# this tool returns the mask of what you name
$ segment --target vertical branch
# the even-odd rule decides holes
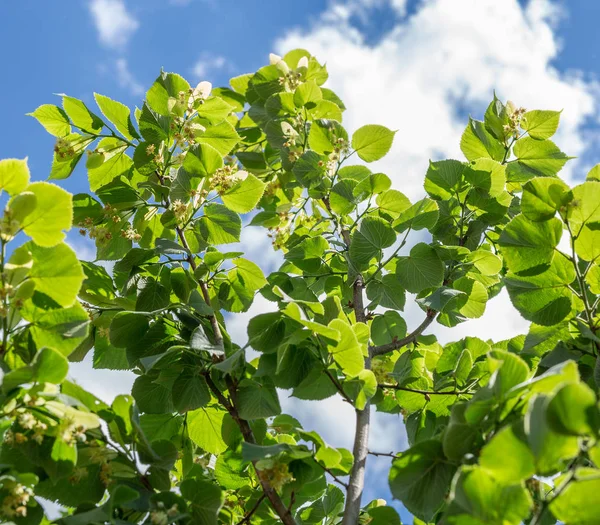
[[[191,251],[183,230],[178,224],[175,228],[177,235],[182,245],[187,250],[187,260],[193,272],[197,267]],[[210,317],[211,326],[214,334],[215,344],[221,348],[223,348],[223,338],[216,315],[212,314]],[[203,280],[199,280],[199,285],[205,302],[210,306],[211,302],[208,287]],[[166,195],[163,199],[163,203],[168,209],[170,206],[169,197]],[[156,171],[156,174],[162,186],[164,186],[164,177]]]
[[[241,418],[237,410],[236,397],[236,389],[231,378],[227,377],[226,380],[231,400],[227,400],[207,372],[204,375],[208,386],[213,393],[229,413],[238,426],[241,432],[245,442],[255,444],[256,442],[251,428],[247,420]],[[291,513],[291,509],[287,508],[263,471],[256,467],[256,461],[252,461],[256,473],[262,488],[264,494],[279,517],[284,525],[297,525]]]
[[[370,402],[361,410],[356,409],[356,426],[353,450],[354,460],[349,480],[343,519],[343,525],[357,525],[359,517],[364,484],[370,427]],[[353,307],[357,323],[367,321],[363,298],[364,281],[362,275],[358,274],[353,284]],[[351,240],[350,234],[347,229],[342,229],[342,236],[349,250]],[[371,356],[369,347],[369,354],[365,361],[365,369],[371,369]]]

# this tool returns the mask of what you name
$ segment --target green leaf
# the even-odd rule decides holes
[[[149,329],[149,322],[148,317],[132,312],[119,312],[113,319],[110,326],[110,341],[115,347],[124,348],[139,342]]]
[[[144,375],[137,378],[134,383],[132,389],[132,394],[136,401],[137,405],[142,412],[149,414],[154,414],[171,413],[174,409],[172,396],[169,388],[160,382],[153,380],[150,376]]]
[[[116,129],[125,137],[130,140],[134,138],[138,139],[140,138],[132,123],[130,115],[130,109],[123,104],[98,93],[94,93],[95,100],[104,116],[115,125]]]
[[[222,433],[223,419],[226,413],[225,411],[213,406],[209,406],[192,411],[187,414],[187,422],[190,439],[198,446],[204,450],[212,454],[219,455],[227,449],[227,445],[222,438]]]
[[[39,106],[34,112],[26,114],[35,118],[45,128],[48,133],[57,137],[63,137],[71,133],[71,128],[69,118],[63,109],[55,105],[47,104]]]
[[[392,131],[385,127],[380,125],[366,125],[355,131],[352,137],[352,147],[363,161],[368,162],[372,162],[380,159],[386,155],[390,149],[396,132]]]
[[[550,429],[547,419],[547,407],[551,397],[544,395],[538,395],[530,401],[524,422],[527,439],[531,451],[534,455],[536,463],[536,472],[540,475],[551,475],[561,470],[566,466],[568,462],[579,453],[579,443],[577,437],[558,434]]]
[[[506,175],[506,166],[494,160],[486,158],[481,158],[472,161],[465,169],[464,178],[475,188],[482,190],[491,197],[498,197],[505,191]]]
[[[314,151],[310,150],[309,151],[305,151],[295,163],[292,169],[293,174],[302,185],[307,188],[313,188],[322,184],[324,179],[325,171],[324,163],[320,155]]]
[[[274,416],[281,413],[281,408],[276,390],[271,381],[266,381],[265,377],[262,384],[252,380],[248,379],[241,382],[238,388],[237,395],[237,406],[239,414],[242,419],[250,420],[261,419]]]
[[[182,77],[178,74],[161,71],[161,73],[146,94],[146,100],[152,109],[162,115],[167,116],[173,113],[183,116],[183,112],[186,108],[181,106],[179,102],[179,93],[183,91],[187,98],[190,88],[189,83]]]
[[[412,293],[418,293],[427,288],[433,288],[441,285],[444,277],[444,265],[434,249],[430,246],[424,243],[419,243],[411,249],[410,256],[398,257],[396,269],[396,274],[401,285],[408,291]]]
[[[294,104],[299,108],[307,105],[314,104],[322,99],[323,97],[321,90],[314,80],[310,80],[299,85],[294,94]]]
[[[405,291],[395,275],[393,274],[386,274],[379,280],[373,280],[368,283],[366,292],[368,297],[372,304],[387,308],[392,308],[398,310],[403,310],[405,303]]]
[[[36,355],[32,363],[32,367],[34,371],[34,376],[37,381],[56,384],[60,384],[67,376],[69,366],[66,357],[57,351],[51,348],[42,348]]]
[[[328,350],[333,356],[334,361],[338,364],[344,373],[350,376],[357,376],[364,368],[364,359],[361,347],[356,335],[352,328],[348,323],[341,319],[334,319],[328,325],[329,328],[339,331],[341,338],[337,344],[328,344]]]
[[[562,234],[562,222],[555,217],[543,222],[530,222],[523,214],[519,214],[511,220],[500,236],[499,243],[501,247],[503,257],[510,271],[515,273],[519,273],[532,268],[547,266],[551,263],[555,249],[559,244]]]
[[[202,103],[202,104],[198,106],[197,111],[198,115],[212,124],[218,124],[229,116],[234,108],[228,103],[220,97],[211,97]]]
[[[402,232],[410,228],[414,230],[431,229],[437,223],[439,215],[439,209],[437,203],[430,199],[426,198],[417,202],[400,213],[397,219],[393,223],[393,228],[398,232]]]
[[[510,161],[507,167],[507,180],[511,182],[524,182],[534,177],[543,176],[555,176],[570,158],[559,149],[552,141],[548,140],[539,141],[529,137],[523,137],[517,141],[513,149],[513,153],[517,157],[517,161]]]
[[[253,175],[245,172],[238,172],[238,175],[244,174],[243,180],[221,195],[222,200],[224,205],[231,210],[237,213],[247,213],[253,210],[260,200],[264,192],[265,186],[263,182]]]
[[[554,217],[559,209],[568,202],[570,189],[562,180],[555,178],[543,177],[539,177],[530,180],[523,185],[523,193],[521,203],[521,210],[524,216],[528,219],[535,222],[548,220]]]
[[[203,177],[212,175],[219,169],[223,167],[223,159],[221,154],[213,147],[207,144],[196,144],[189,148],[184,160],[183,167],[188,174]],[[186,197],[190,195],[188,193]]]
[[[231,260],[235,267],[227,273],[227,281],[222,283],[219,289],[219,298],[222,304],[223,308],[231,312],[242,312],[247,310],[252,303],[255,293],[267,283],[262,270],[256,264],[246,259],[239,258]]]
[[[239,242],[241,233],[241,220],[238,214],[230,210],[226,206],[219,204],[211,203],[204,206],[204,215],[200,218],[199,223],[200,231],[209,244],[215,245]]]
[[[23,159],[4,159],[0,160],[0,191],[4,190],[10,195],[15,195],[25,190],[29,184],[30,174],[27,162],[27,158]]]
[[[448,462],[444,456],[441,443],[434,440],[427,440],[419,443],[402,453],[397,459],[393,461],[389,477],[390,488],[394,497],[400,499],[405,506],[411,513],[427,522],[431,521],[444,504],[444,500],[449,489],[455,467]]]
[[[407,330],[407,326],[405,320],[395,311],[387,311],[380,315],[375,316],[371,325],[371,338],[374,344],[379,346],[390,343],[395,339],[401,339],[406,336]]]
[[[133,160],[125,153],[127,146],[117,139],[107,138],[100,142],[99,147],[107,150],[104,154],[105,160],[99,167],[88,169],[88,178],[90,189],[96,191],[110,183],[118,177],[128,175],[133,166]]]
[[[397,511],[393,508],[388,506],[379,506],[369,510],[368,513],[371,519],[370,525],[402,525],[400,518]]]
[[[73,125],[86,132],[97,133],[103,128],[104,124],[100,118],[89,110],[85,104],[80,100],[69,96],[63,95],[62,100],[64,110],[70,118]]]
[[[551,498],[549,507],[555,517],[562,522],[571,525],[596,525],[600,512],[600,502],[598,498],[598,494],[600,490],[600,471],[594,469],[584,468],[576,470],[576,480],[569,482],[565,489],[560,492],[555,498]],[[566,481],[562,475],[560,478],[555,481],[556,485],[560,486]]]
[[[200,135],[196,137],[196,141],[200,144],[207,144],[217,150],[222,157],[228,155],[233,148],[238,142],[240,138],[235,129],[228,121],[224,121],[216,125],[209,127]]]
[[[543,272],[532,275],[524,273],[520,275],[509,272],[504,281],[513,304],[524,318],[540,325],[549,326],[558,323],[570,313],[573,295],[569,287],[576,277],[572,264],[565,256],[559,253],[555,253],[549,268]]]
[[[157,280],[151,278],[141,281],[139,287],[139,294],[136,303],[136,311],[151,312],[167,307],[170,303],[170,291]]]
[[[454,513],[471,517],[469,524],[519,525],[528,517],[533,503],[527,490],[520,484],[507,485],[495,479],[482,468],[475,466],[463,466],[453,481],[451,495],[453,504],[459,508]]]
[[[173,383],[172,392],[174,407],[178,412],[183,413],[206,406],[210,402],[211,396],[205,378],[194,370],[185,369]]]
[[[373,217],[366,217],[361,223],[359,229],[353,233],[350,248],[350,257],[355,265],[361,269],[367,267],[371,259],[375,257],[381,258],[382,254],[382,249],[390,246],[396,241],[396,235],[390,224],[381,219]]]
[[[73,213],[72,195],[58,186],[45,182],[34,182],[27,187],[27,191],[35,195],[37,204],[34,210],[22,220],[21,227],[30,236],[38,246],[50,247],[56,245],[64,240],[65,234],[62,230],[71,229]]]
[[[224,502],[224,496],[220,488],[211,482],[194,479],[186,479],[181,484],[181,495],[190,502],[193,520],[199,525],[218,525],[218,514]]]
[[[572,190],[572,198],[567,208],[567,217],[569,225],[574,236],[578,236],[583,227],[591,223],[595,223],[600,222],[600,208],[597,201],[600,197],[600,182],[588,181],[576,186]]]
[[[460,146],[463,153],[470,162],[480,158],[490,158],[500,162],[504,159],[505,149],[502,143],[496,139],[487,131],[483,122],[469,118],[469,122],[461,138]]]
[[[62,243],[50,248],[42,247],[30,242],[25,245],[31,254],[33,262],[29,275],[30,279],[35,283],[36,290],[45,294],[63,307],[68,307],[74,303],[84,278],[84,273],[75,253],[68,245]]]
[[[75,302],[71,307],[46,309],[36,307],[35,301],[38,296],[34,296],[34,300],[26,302],[21,311],[23,318],[31,322],[29,330],[30,334],[38,348],[46,346],[55,349],[65,356],[69,356],[84,340],[88,336],[89,320],[89,315],[79,303]]]
[[[430,161],[425,180],[425,191],[433,198],[439,200],[448,199],[458,192],[463,178],[463,173],[465,169],[464,163],[456,160],[443,160],[436,162]]]
[[[501,483],[507,485],[518,483],[532,476],[535,472],[535,461],[527,443],[517,435],[513,426],[505,426],[482,448],[479,461],[482,468],[489,472],[491,476]],[[510,454],[505,453],[510,450]]]
[[[466,258],[466,262],[473,264],[476,269],[483,275],[488,276],[494,276],[500,273],[502,266],[502,260],[496,254],[484,249],[480,249],[470,252]]]
[[[583,383],[571,383],[561,387],[550,400],[547,409],[547,421],[551,429],[561,434],[580,436],[584,435],[595,434],[600,427],[600,413],[597,404],[596,396],[590,387]]]
[[[555,133],[559,125],[561,111],[539,110],[533,110],[524,113],[521,122],[521,127],[529,133],[530,137],[540,140],[548,139]]]

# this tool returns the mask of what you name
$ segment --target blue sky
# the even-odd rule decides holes
[[[584,177],[586,168],[600,161],[599,116],[600,35],[596,27],[600,11],[600,3],[590,0],[551,1],[483,0],[302,0],[75,0],[0,2],[0,62],[3,71],[0,94],[3,123],[0,158],[28,156],[34,181],[48,177],[53,139],[32,119],[24,115],[41,104],[59,101],[52,93],[66,93],[92,103],[94,90],[134,107],[162,68],[178,72],[193,82],[206,79],[223,86],[230,77],[256,69],[267,62],[269,52],[304,46],[329,65],[330,83],[350,108],[344,119],[349,130],[373,121],[399,130],[392,152],[377,168],[391,176],[396,187],[414,199],[422,190],[422,179],[429,158],[458,156],[458,142],[468,113],[480,116],[495,89],[501,98],[509,98],[530,109],[565,109],[556,142],[566,153],[580,157],[563,174],[572,181]],[[329,400],[316,411],[313,405],[284,401],[284,406],[300,415],[305,427],[319,429],[334,446],[349,446],[353,424],[351,412],[337,400]],[[492,301],[484,318],[466,323],[452,333],[436,328],[443,342],[469,335],[501,339],[526,330],[526,325],[513,311],[504,295]],[[127,388],[131,376],[92,372],[86,364],[74,367],[74,374],[88,387],[106,399]],[[407,445],[399,419],[376,415],[371,448],[382,451],[400,450]],[[387,496],[387,461],[371,462],[367,497]],[[245,233],[246,247],[271,267],[277,258],[267,256],[268,244],[257,231]],[[243,340],[247,319],[270,306],[260,299],[250,313],[232,320],[231,330]],[[86,191],[85,171],[79,170],[63,185],[72,192]],[[418,323],[418,311],[409,308],[405,314],[409,325]],[[87,251],[81,240],[69,237],[81,254]]]

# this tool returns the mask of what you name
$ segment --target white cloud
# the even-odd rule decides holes
[[[140,95],[144,93],[144,89],[130,70],[127,60],[124,58],[118,58],[115,63],[115,68],[116,78],[119,85],[134,95]]]
[[[586,118],[596,116],[596,84],[586,82],[579,73],[560,73],[551,64],[560,49],[552,26],[558,10],[548,0],[533,0],[525,9],[515,0],[497,2],[493,0],[428,0],[409,18],[399,23],[374,45],[368,45],[364,36],[343,17],[336,17],[336,23],[331,23],[331,10],[309,31],[295,30],[278,41],[277,48],[280,53],[299,47],[308,49],[327,64],[330,75],[329,86],[339,94],[349,109],[345,116],[345,124],[350,131],[366,123],[380,123],[398,131],[391,153],[374,168],[389,173],[397,187],[413,198],[422,194],[422,182],[429,158],[460,157],[459,140],[466,123],[464,117],[456,114],[457,103],[477,111],[479,117],[495,90],[501,98],[509,98],[528,108],[563,109],[561,128],[555,140],[568,154],[578,155],[586,148],[580,127]]]
[[[139,27],[139,21],[129,12],[123,0],[92,0],[89,6],[101,43],[106,46],[111,48],[118,49],[122,48],[126,45],[133,34]]]
[[[232,67],[228,60],[224,57],[219,55],[212,55],[208,53],[203,53],[193,66],[191,71],[195,78],[199,80],[205,80],[210,73],[217,71],[226,70],[226,71],[231,70]]]

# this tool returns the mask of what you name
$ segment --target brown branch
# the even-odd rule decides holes
[[[175,228],[177,235],[182,245],[186,251],[186,259],[194,273],[197,267],[197,266],[183,230],[178,224]],[[223,338],[217,317],[214,314],[209,317],[216,345],[222,349],[223,347]],[[207,285],[203,280],[199,280],[199,284],[204,300],[209,307],[211,304],[210,297]],[[170,206],[170,201],[168,195],[163,198],[163,203],[168,209]],[[164,186],[164,177],[156,171],[156,174],[162,186]]]
[[[237,525],[242,525],[245,523],[250,523],[250,520],[252,516],[258,509],[260,505],[264,500],[266,497],[264,493],[258,500],[251,510],[246,513],[244,517]]]
[[[379,384],[377,385],[379,388],[386,389],[384,388],[390,389],[409,392],[414,393],[421,394],[425,396],[436,395],[469,395],[475,393],[469,390],[436,391],[429,391],[417,389],[413,389],[408,387],[403,387],[398,385],[388,384]]]
[[[349,486],[347,483],[341,480],[335,475],[331,472],[331,470],[321,464],[317,460],[313,458],[316,464],[320,467],[328,474],[332,477],[333,480],[342,486],[347,490],[348,490]]]
[[[399,457],[399,455],[391,452],[389,453],[376,452],[372,451],[368,451],[368,454],[371,455],[378,457],[389,457],[394,459]]]
[[[351,398],[348,396],[339,382],[331,373],[327,368],[324,368],[324,371],[345,401],[351,404],[352,405],[354,404]]]
[[[402,339],[398,339],[384,345],[376,346],[370,348],[370,352],[373,357],[379,356],[401,348],[416,341],[417,339],[433,321],[437,313],[435,310],[427,309],[425,320],[410,334]]]
[[[211,378],[209,373],[205,371],[204,376],[207,382],[209,388],[229,413],[238,426],[246,443],[256,444],[252,430],[247,420],[241,418],[237,410],[236,395],[236,388],[231,378],[227,377],[226,381],[230,397],[230,401],[225,397]],[[263,490],[264,495],[268,498],[272,506],[284,525],[297,525],[289,509],[287,508],[276,491],[271,485],[267,475],[261,470],[256,467],[257,461],[252,461],[254,468]]]

